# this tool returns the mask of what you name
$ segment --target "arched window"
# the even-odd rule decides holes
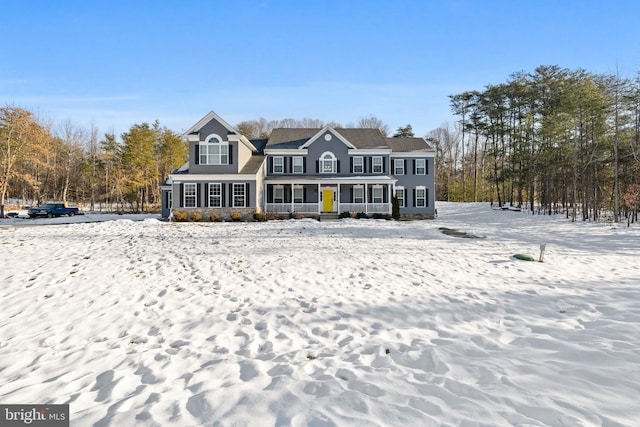
[[[213,134],[206,137],[204,142],[200,142],[199,147],[199,163],[202,165],[224,165],[229,164],[229,157],[228,155],[229,151],[228,142],[222,140],[217,134]]]
[[[334,154],[330,152],[326,152],[321,155],[319,162],[319,172],[324,174],[333,173],[337,173],[337,160]]]

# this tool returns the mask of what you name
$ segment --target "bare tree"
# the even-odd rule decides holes
[[[383,136],[388,136],[389,132],[389,126],[380,119],[371,113],[370,115],[361,117],[358,122],[357,125],[358,128],[379,129]]]

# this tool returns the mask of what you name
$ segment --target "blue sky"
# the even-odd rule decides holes
[[[620,73],[628,78],[640,71],[640,2],[636,0],[555,0],[347,1],[297,1],[255,0],[213,1],[137,1],[99,0],[68,1],[0,0],[0,105],[14,105],[30,109],[55,126],[65,120],[119,135],[135,123],[158,121],[176,132],[184,131],[212,109],[232,125],[247,119],[313,118],[347,124],[374,113],[394,130],[410,123],[419,137],[446,122],[452,123],[448,95],[506,81],[512,72],[533,70],[540,65],[556,65],[572,69],[582,68],[595,73]]]

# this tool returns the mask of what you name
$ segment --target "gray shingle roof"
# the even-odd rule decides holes
[[[322,129],[316,128],[278,128],[273,130],[267,143],[266,147],[271,148],[297,148],[305,143]]]
[[[318,128],[279,128],[273,130],[266,147],[271,148],[297,148],[303,145],[310,139],[322,130]],[[387,148],[384,138],[378,129],[346,128],[335,128],[334,130],[357,148]]]
[[[424,139],[420,138],[386,138],[386,144],[391,148],[393,152],[404,152],[427,151],[434,151],[433,147],[427,143]]]
[[[264,162],[265,156],[257,155],[252,156],[239,173],[242,174],[256,174]]]

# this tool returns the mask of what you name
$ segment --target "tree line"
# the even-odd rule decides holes
[[[0,217],[4,216],[5,206],[8,200],[20,206],[29,206],[52,200],[80,204],[90,210],[142,212],[159,209],[161,198],[159,185],[170,173],[188,161],[188,144],[183,136],[161,126],[159,122],[135,124],[118,138],[112,133],[106,133],[101,136],[95,127],[84,128],[68,120],[55,127],[42,121],[31,112],[22,108],[8,105],[0,108]],[[320,128],[326,126],[343,127],[338,123],[326,123],[316,119],[297,119],[268,120],[261,118],[238,123],[236,129],[249,138],[268,138],[273,129],[279,127],[301,127]],[[389,132],[389,126],[373,114],[359,119],[357,127],[377,128],[386,136]],[[413,136],[411,124],[399,128],[393,136]],[[344,127],[354,127],[352,123]]]
[[[505,83],[487,86],[482,90],[472,90],[449,96],[451,109],[459,119],[455,126],[444,126],[430,132],[427,139],[437,148],[437,200],[463,201],[488,201],[496,204],[522,207],[538,213],[564,213],[573,219],[594,220],[610,213],[616,222],[623,218],[636,222],[640,203],[640,73],[633,79],[612,75],[598,75],[580,69],[571,70],[557,66],[540,66],[532,72],[513,73]]]
[[[117,140],[112,132],[99,137],[96,127],[84,128],[69,120],[62,123],[55,129],[49,124],[45,123],[28,110],[13,106],[0,107],[0,217],[4,216],[5,205],[9,199],[21,206],[33,205],[52,200],[82,204],[91,210],[112,210],[142,212],[160,203],[159,185],[166,176],[185,162],[188,156],[188,145],[182,136],[160,126],[159,122],[135,124]]]

